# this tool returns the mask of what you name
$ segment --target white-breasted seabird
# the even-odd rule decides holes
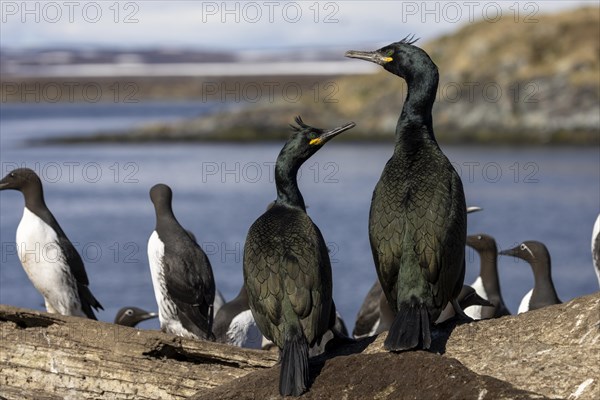
[[[213,332],[217,341],[240,347],[262,349],[263,337],[255,321],[249,306],[246,289],[243,284],[240,293],[232,300],[224,304],[215,316],[213,327]]]
[[[154,290],[158,306],[161,330],[175,335],[212,340],[213,306],[215,295],[215,284],[212,270],[208,257],[188,232],[179,224],[172,210],[172,191],[167,185],[157,184],[151,188],[150,195],[156,214],[156,227],[148,242],[148,255]]]
[[[477,278],[470,286],[474,288],[478,295],[492,303],[494,307],[474,306],[464,312],[473,319],[479,319],[496,318],[507,315],[511,315],[502,298],[497,267],[497,259],[498,253],[496,242],[494,238],[485,234],[467,235],[467,245],[478,252],[480,259],[480,272]]]
[[[130,306],[128,307],[124,307],[119,310],[115,316],[114,323],[118,325],[134,327],[139,323],[143,321],[158,317],[158,314],[154,312],[149,312],[137,307]]]
[[[596,220],[593,228],[591,244],[591,248],[594,268],[595,272],[597,276],[599,285],[600,285],[600,213]]]
[[[25,201],[23,216],[18,226],[16,234],[17,252],[23,267],[32,283],[44,298],[46,310],[50,313],[91,318],[96,319],[93,309],[104,309],[88,288],[89,282],[82,259],[46,205],[43,193],[42,182],[36,173],[28,168],[19,168],[8,173],[0,182],[0,190],[14,189],[19,191],[23,194]]]
[[[519,314],[525,312],[541,308],[550,305],[558,304],[562,303],[557,294],[551,276],[551,260],[549,252],[547,248],[543,243],[536,241],[525,241],[516,247],[498,252],[501,255],[506,255],[518,258],[527,261],[530,265],[533,271],[534,277],[534,287],[522,298],[518,311]]]

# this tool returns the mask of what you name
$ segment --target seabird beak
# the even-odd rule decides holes
[[[345,53],[346,57],[359,59],[369,61],[381,65],[383,65],[393,60],[393,57],[387,57],[381,54],[377,51],[370,51],[372,52],[364,51],[360,51],[350,50]]]
[[[340,127],[338,127],[325,131],[316,139],[311,140],[310,145],[318,144],[323,145],[334,137],[343,132],[352,128],[356,125],[353,121],[349,123],[344,125]]]
[[[158,317],[158,314],[153,312],[149,312],[145,314],[139,316],[140,322],[146,320]]]
[[[471,206],[467,207],[467,213],[471,213],[481,211],[483,210],[483,208],[476,206]]]
[[[519,248],[517,247],[513,248],[504,250],[498,252],[499,255],[503,255],[517,257],[518,251]]]

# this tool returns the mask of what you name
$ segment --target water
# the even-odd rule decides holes
[[[36,169],[44,181],[47,204],[83,256],[93,292],[106,309],[97,314],[101,320],[112,321],[117,310],[124,305],[134,305],[150,310],[156,310],[146,252],[146,243],[154,227],[154,213],[147,191],[157,182],[168,183],[174,189],[174,210],[180,222],[195,233],[211,260],[218,287],[228,300],[236,296],[242,281],[242,257],[244,240],[249,226],[275,197],[273,164],[282,144],[148,144],[27,147],[22,145],[22,139],[53,135],[62,132],[87,133],[99,128],[133,126],[149,119],[174,119],[204,113],[212,106],[204,104],[177,103],[173,104],[138,104],[125,111],[117,106],[96,104],[92,107],[69,105],[37,106],[3,105],[0,122],[2,175],[18,165]],[[469,233],[485,232],[495,237],[500,248],[511,247],[522,240],[535,239],[546,243],[552,256],[554,282],[562,301],[598,291],[598,282],[592,268],[590,239],[593,223],[600,209],[599,149],[444,147],[463,178],[468,204],[484,207],[485,211],[469,215]],[[392,149],[390,144],[346,144],[333,141],[306,163],[299,181],[311,217],[320,228],[330,247],[334,280],[334,297],[337,307],[351,329],[363,298],[376,278],[368,242],[367,223],[372,190]],[[0,194],[0,303],[43,310],[43,300],[28,280],[15,254],[14,235],[22,214],[23,202],[21,193],[3,190]],[[527,264],[503,257],[498,264],[504,298],[511,311],[516,312],[521,298],[532,286],[533,276]],[[472,282],[477,275],[479,259],[469,251],[466,283]],[[141,327],[157,328],[157,321],[146,321]]]

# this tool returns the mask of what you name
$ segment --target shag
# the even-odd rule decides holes
[[[301,165],[335,136],[355,126],[351,123],[334,129],[325,130],[308,126],[297,116],[297,126],[292,126],[293,132],[277,157],[275,169],[275,178],[277,197],[274,204],[251,225],[245,242],[243,270],[250,308],[263,335],[277,345],[280,350],[280,375],[279,390],[281,395],[299,396],[307,389],[309,378],[308,362],[310,346],[320,341],[322,335],[335,324],[335,314],[332,298],[332,274],[328,250],[320,231],[307,214],[305,204],[297,183],[297,173]]]
[[[213,328],[213,332],[217,341],[240,347],[260,349],[263,343],[263,337],[252,315],[248,302],[247,290],[243,285],[240,291],[236,298],[222,306],[215,316]]]
[[[465,312],[470,318],[479,319],[496,318],[507,315],[511,315],[502,298],[497,267],[497,246],[494,238],[485,234],[467,235],[467,245],[478,252],[480,259],[480,274],[470,286],[474,288],[478,295],[492,303],[493,307],[486,307],[476,306]]]
[[[534,287],[522,298],[518,311],[519,314],[525,312],[545,307],[551,305],[562,303],[557,294],[551,276],[551,260],[549,252],[547,248],[543,243],[536,241],[526,241],[513,248],[499,252],[500,255],[506,255],[518,258],[527,261],[530,265],[533,271],[534,277]]]
[[[46,310],[51,313],[96,319],[93,309],[104,309],[88,288],[89,283],[82,259],[46,205],[44,198],[41,180],[33,170],[26,168],[20,168],[8,173],[0,182],[0,190],[12,189],[20,191],[24,195],[25,203],[23,215],[16,232],[16,239],[18,255],[24,269],[32,283],[44,298]]]
[[[154,290],[159,312],[161,330],[179,336],[213,340],[212,328],[213,318],[213,304],[215,296],[215,283],[209,259],[191,235],[179,224],[172,210],[172,191],[167,185],[157,184],[150,189],[150,197],[154,205],[156,216],[156,227],[148,242],[148,255]]]
[[[599,285],[600,285],[600,213],[596,220],[593,228],[591,246],[592,255],[595,272],[597,276]]]
[[[153,312],[149,312],[139,308],[131,306],[132,307],[124,307],[119,310],[116,315],[114,321],[115,324],[124,326],[135,327],[139,323],[143,321],[158,317],[158,314]]]
[[[437,144],[433,130],[432,111],[439,79],[437,67],[424,50],[413,45],[413,38],[407,38],[372,52],[348,51],[345,56],[375,62],[388,71],[404,79],[408,86],[407,96],[396,127],[396,142],[393,155],[387,163],[373,193],[369,219],[369,236],[377,273],[387,300],[396,317],[384,345],[388,351],[401,351],[416,348],[428,349],[431,341],[430,328],[448,302],[455,300],[462,288],[465,270],[464,251],[466,240],[466,206],[461,179]]]

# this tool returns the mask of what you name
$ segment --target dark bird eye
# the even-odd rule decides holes
[[[521,244],[520,248],[521,250],[525,250],[526,246],[523,244]]]
[[[394,54],[395,51],[392,49],[388,50],[385,54],[385,56],[390,57]]]
[[[130,316],[133,315],[133,311],[130,309],[126,311],[126,315]]]
[[[16,176],[14,175],[16,174],[12,173],[9,175],[14,178]]]

